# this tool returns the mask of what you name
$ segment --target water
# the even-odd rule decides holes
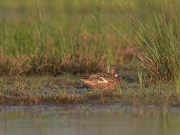
[[[50,106],[26,106],[22,107],[16,106],[0,106],[0,135],[122,135],[179,135],[180,131],[180,112],[179,108],[175,108],[171,107],[166,109],[152,106],[135,108],[130,106],[124,106],[120,104],[112,104],[110,105],[72,105]]]

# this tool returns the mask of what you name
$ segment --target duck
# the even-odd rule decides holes
[[[92,74],[85,78],[84,78],[79,79],[86,85],[89,87],[94,88],[92,89],[103,90],[113,90],[117,88],[117,87],[121,85],[122,81],[121,75],[119,71],[115,68],[117,67],[111,67],[110,72],[108,73],[102,72],[94,74]]]

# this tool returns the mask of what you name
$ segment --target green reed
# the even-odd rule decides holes
[[[142,67],[147,73],[151,79],[156,81],[159,80],[175,80],[177,76],[176,74],[180,69],[180,64],[179,66],[180,59],[179,50],[180,52],[179,43],[179,30],[180,32],[178,20],[178,15],[175,9],[171,3],[167,6],[162,3],[157,2],[156,4],[151,1],[147,2],[146,7],[147,7],[146,11],[143,11],[146,13],[146,17],[142,18],[138,17],[131,7],[132,6],[128,5],[130,13],[124,8],[120,2],[116,1],[119,6],[127,16],[127,17],[122,16],[122,14],[116,9],[120,16],[124,21],[132,30],[132,32],[128,34],[133,38],[136,44],[134,44],[124,36],[120,30],[115,27],[115,28],[132,46],[137,45],[141,48],[142,52],[138,52],[140,63]],[[160,5],[158,8],[155,6],[158,4]]]
[[[69,14],[64,12],[54,16],[54,13],[52,16],[47,13],[48,11],[44,10],[43,4],[48,4],[37,0],[36,3],[36,9],[33,15],[29,14],[21,17],[18,20],[18,13],[15,12],[13,16],[15,18],[13,22],[8,19],[5,14],[3,17],[3,20],[1,21],[3,30],[1,48],[3,48],[2,53],[1,65],[4,67],[8,67],[6,72],[4,69],[0,74],[9,74],[28,73],[36,72],[42,74],[49,73],[49,72],[54,74],[62,72],[81,73],[89,73],[101,71],[105,69],[107,61],[110,64],[114,62],[114,60],[111,51],[112,47],[108,44],[109,40],[107,36],[107,31],[102,28],[102,24],[100,16],[92,13],[92,17],[85,13],[78,15],[73,11]],[[25,68],[20,71],[12,68],[15,66],[21,69],[20,64],[16,65],[12,58],[19,59],[26,54],[27,58],[24,62]],[[12,73],[8,73],[11,69]],[[102,7],[96,7],[99,9]]]

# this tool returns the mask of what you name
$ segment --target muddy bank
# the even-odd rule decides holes
[[[138,79],[136,72],[127,70],[124,72],[123,70],[122,74],[123,82],[121,86],[115,90],[111,91],[106,91],[96,90],[89,88],[83,84],[80,80],[80,76],[78,75],[74,76],[69,74],[62,75],[57,77],[51,76],[9,76],[0,77],[0,105],[18,105],[22,106],[29,105],[48,105],[71,104],[98,104],[119,103],[129,105],[137,106],[144,105],[165,105],[180,106],[180,94],[176,90],[174,85],[169,83],[163,83],[153,84],[150,86],[141,88]]]
[[[53,115],[74,115],[91,114],[110,113],[123,113],[132,114],[132,116],[136,116],[146,114],[150,114],[163,113],[165,112],[171,114],[176,114],[180,115],[179,113],[180,107],[170,106],[161,106],[153,105],[137,106],[125,105],[121,103],[108,103],[106,104],[71,104],[51,105],[46,105],[20,106],[12,105],[14,106],[8,105],[0,105],[0,113],[7,112],[23,112],[34,113],[34,114],[38,113],[42,113],[46,112],[46,114]]]

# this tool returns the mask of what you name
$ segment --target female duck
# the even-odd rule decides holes
[[[109,73],[98,73],[90,75],[88,78],[82,78],[81,81],[82,81],[88,86],[94,89],[103,90],[112,90],[116,88],[122,83],[122,79],[120,73],[115,69],[117,68],[113,67],[111,68]]]

